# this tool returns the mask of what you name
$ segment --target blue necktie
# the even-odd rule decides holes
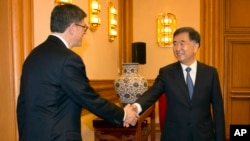
[[[186,70],[187,71],[186,82],[188,87],[190,99],[192,99],[193,91],[194,87],[193,89],[193,83],[191,78],[190,75],[191,68],[189,67],[187,67]]]

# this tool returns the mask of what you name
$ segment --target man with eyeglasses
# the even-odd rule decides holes
[[[88,26],[86,25],[74,24],[83,28],[85,32],[88,30]]]
[[[51,20],[50,27],[52,34],[42,43],[32,50],[32,51],[24,62],[23,67],[20,85],[20,93],[17,104],[17,116],[19,136],[19,141],[80,141],[82,140],[80,128],[81,128],[80,120],[82,108],[86,108],[87,110],[117,126],[124,126],[135,125],[139,116],[133,109],[131,105],[128,105],[123,109],[108,101],[101,97],[90,85],[86,73],[85,66],[81,58],[77,54],[70,50],[72,47],[81,46],[83,36],[86,32],[88,28],[85,23],[86,13],[77,6],[71,4],[57,5],[51,13]]]

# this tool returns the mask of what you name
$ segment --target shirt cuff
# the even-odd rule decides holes
[[[136,106],[138,111],[137,111],[139,115],[142,111],[142,109],[140,104],[138,103],[136,103],[132,104]]]
[[[124,114],[123,121],[125,121],[126,117],[126,110],[124,108]]]

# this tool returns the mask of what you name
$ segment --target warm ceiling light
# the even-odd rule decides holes
[[[90,30],[92,31],[96,31],[99,26],[100,26],[101,22],[101,20],[98,15],[100,13],[101,9],[101,7],[97,0],[89,0],[89,22]]]
[[[171,47],[173,40],[173,34],[176,29],[176,25],[177,25],[176,21],[176,17],[172,13],[168,13],[166,14],[162,13],[158,16],[157,21],[157,41],[159,46],[162,47]]]

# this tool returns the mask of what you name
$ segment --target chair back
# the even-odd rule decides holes
[[[163,128],[163,127],[166,114],[167,106],[167,99],[166,94],[162,94],[159,99],[158,101],[159,103],[159,121],[161,132]]]

